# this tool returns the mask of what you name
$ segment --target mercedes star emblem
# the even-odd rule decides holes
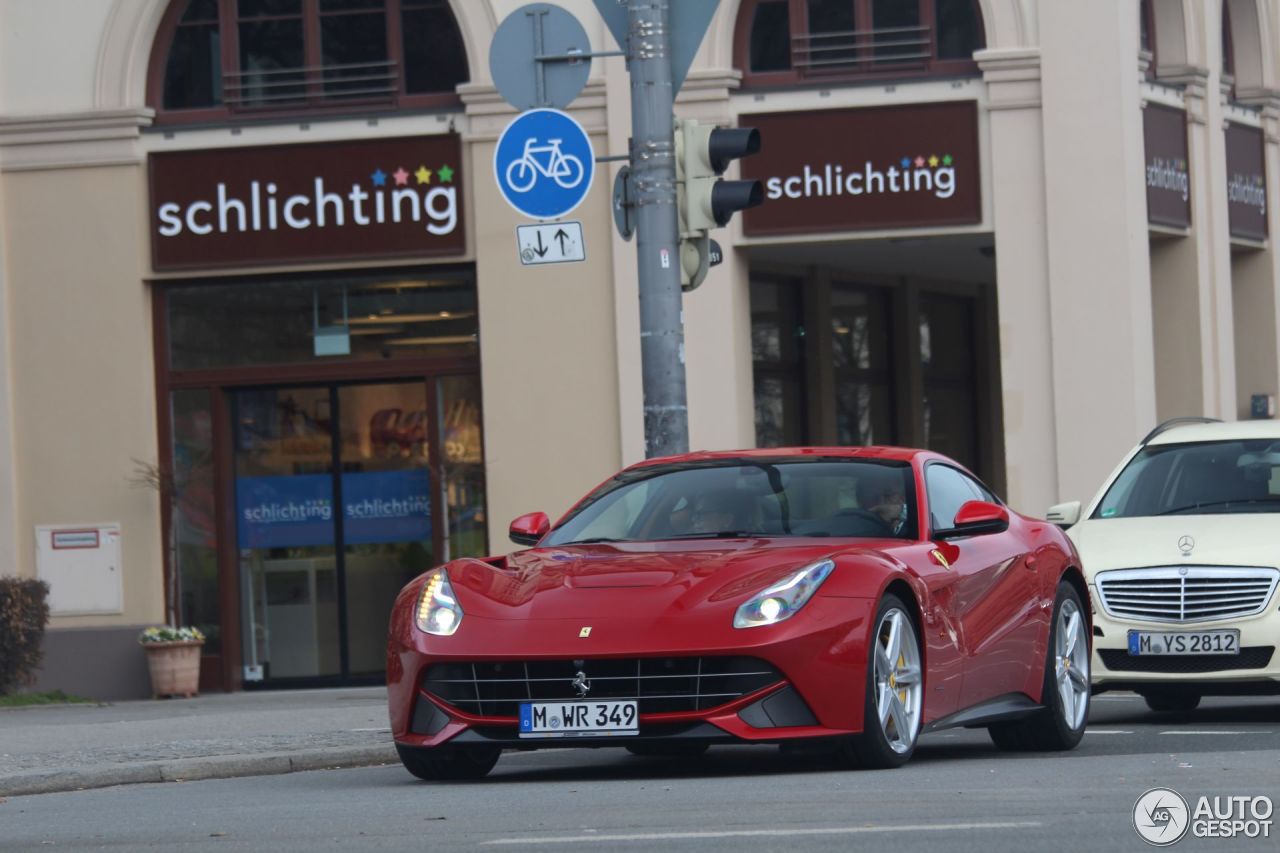
[[[1195,546],[1195,539],[1189,535],[1183,535],[1178,541],[1178,547],[1184,556],[1190,556]]]

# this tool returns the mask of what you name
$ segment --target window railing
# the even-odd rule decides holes
[[[389,103],[394,101],[399,88],[399,70],[393,61],[382,61],[279,69],[258,69],[223,74],[223,96],[225,104],[233,110],[277,109],[295,106],[309,106],[355,102]]]
[[[924,68],[933,58],[933,36],[928,26],[906,26],[876,29],[801,34],[792,37],[792,61],[794,69],[803,75],[839,74],[904,68]]]

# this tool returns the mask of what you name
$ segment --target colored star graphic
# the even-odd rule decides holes
[[[371,173],[371,179],[374,186],[379,187],[385,186],[386,184],[387,175],[380,168]]]
[[[420,166],[418,170],[414,173],[418,184],[421,185],[430,183],[433,172],[424,166]]]
[[[901,165],[904,170],[910,168],[911,162],[910,157],[903,157],[901,161]]]
[[[953,159],[951,155],[947,154],[942,159],[942,164],[945,166],[951,166],[953,163]]]
[[[917,157],[914,162],[917,168],[923,168],[925,165],[925,160],[922,155]]]
[[[937,167],[939,163],[939,158],[935,155],[930,155],[932,156],[928,159],[928,163],[930,167]]]
[[[403,186],[407,185],[409,174],[401,165],[393,174],[394,181],[396,186]]]
[[[446,164],[444,164],[436,171],[441,181],[445,183],[451,183],[455,172],[456,171]]]

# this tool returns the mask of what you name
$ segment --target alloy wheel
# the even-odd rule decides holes
[[[1085,634],[1085,621],[1075,602],[1068,599],[1063,601],[1057,617],[1054,658],[1055,678],[1058,688],[1059,709],[1064,721],[1071,730],[1082,727],[1087,712],[1090,687],[1090,664],[1088,644]]]
[[[883,615],[875,633],[874,681],[876,693],[875,704],[882,732],[888,745],[897,753],[906,753],[912,748],[919,730],[922,706],[922,683],[919,647],[911,620],[901,609],[888,609]]]

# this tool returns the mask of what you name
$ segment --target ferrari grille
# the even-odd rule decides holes
[[[1255,615],[1265,610],[1280,578],[1280,572],[1273,568],[1171,566],[1103,572],[1097,575],[1097,588],[1102,608],[1109,616],[1163,622],[1192,623]]]
[[[765,661],[748,657],[667,657],[645,658],[569,660],[537,660],[506,662],[438,663],[429,668],[422,683],[425,691],[465,712],[481,716],[517,717],[520,702],[592,699],[637,699],[641,714],[699,711],[714,708],[782,680],[783,676]]]
[[[1201,673],[1236,670],[1259,669],[1268,666],[1274,652],[1274,646],[1243,647],[1238,655],[1153,655],[1131,656],[1124,649],[1098,649],[1101,660],[1109,671],[1120,671],[1176,674]]]

